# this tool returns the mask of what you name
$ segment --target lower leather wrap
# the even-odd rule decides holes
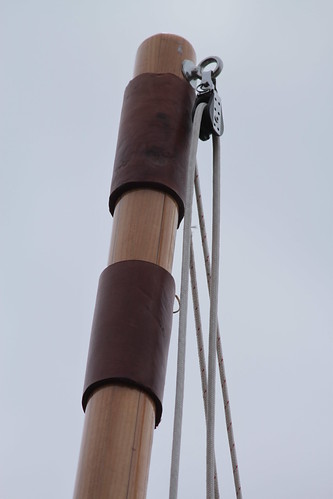
[[[192,127],[192,113],[195,96],[194,90],[187,81],[172,74],[143,73],[132,80],[127,87],[125,92],[119,130],[118,140],[109,203],[110,213],[114,213],[116,204],[120,196],[131,189],[145,188],[156,189],[167,193],[173,197],[178,205],[179,224],[183,217],[186,193],[186,182]]]
[[[162,412],[162,403],[172,322],[172,317],[175,287],[171,274],[161,267],[152,263],[132,260],[112,264],[103,271],[100,278],[97,296],[90,343],[82,403],[84,411],[94,390],[104,385],[113,384],[123,384],[136,387],[150,395],[155,404],[155,426],[159,424]]]

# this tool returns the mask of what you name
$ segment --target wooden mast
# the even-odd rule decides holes
[[[87,404],[80,455],[73,499],[144,499],[146,494],[153,434],[155,423],[155,406],[151,397],[143,391],[135,387],[111,384],[96,389]],[[146,188],[131,190],[122,195],[115,208],[111,242],[108,265],[129,260],[137,260],[154,263],[171,273],[172,268],[175,238],[179,215],[177,202],[168,193]],[[181,69],[182,61],[188,59],[195,61],[195,54],[191,45],[181,37],[165,34],[160,34],[147,39],[138,49],[135,65],[134,76],[150,73],[171,73],[182,79]]]

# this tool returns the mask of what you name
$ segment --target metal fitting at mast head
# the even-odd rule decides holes
[[[194,89],[196,89],[197,97],[194,108],[201,102],[206,102],[207,104],[203,115],[200,132],[200,139],[205,141],[213,134],[219,136],[223,135],[224,127],[221,100],[216,88],[216,79],[223,69],[223,62],[218,56],[209,56],[201,61],[197,66],[190,60],[183,60],[182,71],[184,76]],[[206,67],[213,63],[217,64],[213,70],[205,70]],[[201,81],[197,85],[197,80]]]
[[[221,72],[223,68],[223,61],[217,56],[209,56],[201,61],[197,66],[192,61],[188,60],[183,60],[182,71],[184,76],[191,85],[198,90],[198,87],[205,86],[208,92],[211,88],[208,88],[208,86],[212,86],[216,89],[216,78]],[[216,63],[216,67],[212,70],[204,71],[207,66]],[[201,82],[197,87],[196,80],[201,80]]]

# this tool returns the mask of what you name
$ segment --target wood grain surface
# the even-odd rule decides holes
[[[144,499],[146,494],[155,417],[155,409],[152,401],[148,395],[136,389],[123,386],[110,385],[99,389],[92,396],[87,405],[74,499]],[[155,190],[141,189],[127,192],[118,202],[115,211],[108,264],[131,259],[142,260],[154,263],[171,272],[178,218],[178,209],[174,200],[167,194]],[[138,49],[134,72],[135,76],[144,72],[170,72],[182,78],[181,65],[184,59],[192,59],[195,63],[195,54],[191,45],[185,39],[173,35],[161,34],[147,39]]]

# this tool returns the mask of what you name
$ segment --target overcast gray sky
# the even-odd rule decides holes
[[[93,1],[1,0],[1,64],[1,210],[1,332],[0,499],[55,499],[72,497],[83,423],[81,397],[98,277],[106,265],[112,222],[107,206],[123,91],[132,74],[136,49],[144,39],[158,32],[171,32],[187,38],[196,49],[198,60],[215,53],[225,61],[218,84],[225,116],[225,133],[222,139],[222,206],[220,319],[244,499],[328,499],[333,497],[333,459],[332,328],[333,266],[332,194],[333,68],[332,3],[328,0],[230,1]],[[188,356],[179,498],[203,499],[205,490],[204,421],[191,315],[188,342]],[[177,321],[175,317],[170,353],[162,423],[155,432],[147,499],[167,498],[174,396]],[[218,394],[216,447],[222,497],[233,498],[231,473],[220,394]],[[210,206],[210,144],[200,144],[199,162],[207,210]],[[179,231],[173,275],[179,292],[181,235]],[[200,256],[198,229],[194,231],[194,241]]]

